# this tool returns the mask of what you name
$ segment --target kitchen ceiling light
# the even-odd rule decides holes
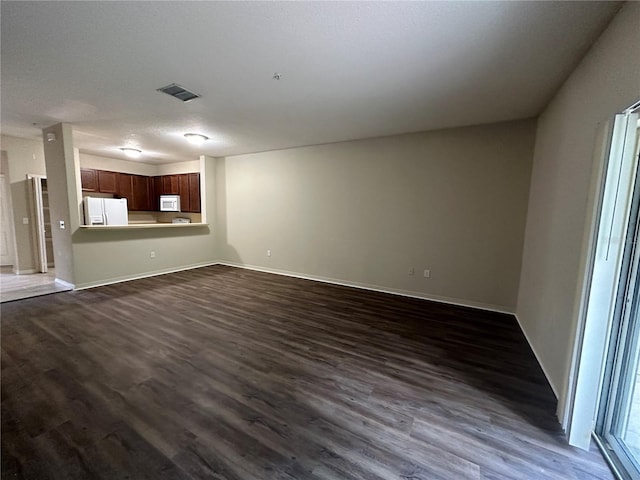
[[[141,150],[133,148],[124,147],[119,149],[122,150],[125,155],[131,158],[138,158],[141,156],[142,152]]]
[[[184,134],[184,136],[187,140],[190,143],[194,145],[200,145],[204,143],[204,142],[208,140],[208,137],[204,135],[192,133],[186,133],[188,134]]]

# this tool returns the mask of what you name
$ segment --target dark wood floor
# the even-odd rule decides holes
[[[555,399],[512,316],[226,267],[216,266],[81,291],[2,304],[2,478],[49,479],[386,479],[613,479],[598,451],[585,452],[568,446],[554,417]]]

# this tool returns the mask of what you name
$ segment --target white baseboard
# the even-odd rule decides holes
[[[31,274],[38,273],[35,269],[25,269],[21,270],[17,269],[13,269],[13,273],[17,275]]]
[[[171,273],[214,265],[219,262],[214,261],[212,262],[202,262],[183,266],[175,267],[137,274],[111,278],[94,282],[89,282],[77,284],[74,289],[77,290],[81,290],[118,283],[128,281],[145,278]]]
[[[451,298],[424,294],[420,292],[409,291],[356,282],[352,282],[338,279],[320,276],[304,274],[282,270],[251,265],[239,264],[233,262],[219,261],[217,264],[257,271],[310,280],[368,290],[427,300],[459,306],[472,308],[499,313],[514,314],[514,312],[505,308],[505,307]]]
[[[75,285],[73,284],[57,278],[55,278],[55,283],[61,286],[66,288],[75,289]]]
[[[557,389],[553,383],[550,376],[546,370],[534,346],[530,340],[520,320],[516,314],[514,314],[519,327],[523,334],[527,342],[544,374],[557,400],[559,400],[559,397]]]

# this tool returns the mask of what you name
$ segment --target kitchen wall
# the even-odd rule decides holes
[[[602,123],[640,98],[640,57],[637,52],[640,41],[640,3],[628,2],[622,9],[566,82],[539,118],[535,147],[521,277],[517,308],[517,316],[559,398],[559,418],[564,416],[572,353],[576,336],[579,302],[586,260],[583,249],[589,219],[593,217],[593,210],[587,211],[589,191],[597,131]]]
[[[535,128],[535,121],[528,120],[481,126],[452,129],[228,157],[218,161],[217,233],[220,258],[223,262],[282,272],[512,312],[516,304]],[[424,278],[423,269],[430,269],[430,278]],[[415,269],[415,275],[408,275],[410,267]]]
[[[139,161],[132,161],[108,157],[89,154],[80,152],[79,156],[80,166],[83,168],[87,168],[119,172],[137,175],[143,175],[152,176],[157,175],[157,166]]]
[[[35,248],[32,230],[34,222],[30,192],[27,178],[27,174],[42,175],[46,174],[42,139],[25,139],[2,135],[0,139],[0,147],[2,151],[2,155],[7,161],[2,163],[8,164],[8,175],[13,208],[14,226],[16,238],[17,256],[15,268],[19,273],[31,273],[36,266],[34,254]],[[23,223],[24,218],[28,219],[28,224]]]
[[[193,161],[165,164],[160,164],[156,166],[156,173],[153,175],[170,175],[187,173],[200,172],[200,162],[197,160]]]
[[[108,157],[89,154],[80,152],[80,163],[81,167],[112,171],[140,175],[154,176],[198,172],[200,171],[200,161],[198,160],[165,164],[148,164],[143,161],[132,161]]]

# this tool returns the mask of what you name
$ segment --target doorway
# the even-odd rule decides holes
[[[621,149],[630,158],[633,170],[632,193],[629,198],[626,233],[620,243],[621,260],[618,280],[613,303],[613,312],[608,333],[609,340],[606,350],[606,359],[595,431],[596,436],[620,478],[632,480],[640,478],[640,372],[639,368],[640,354],[640,167],[640,120],[637,114],[629,114],[624,124]]]
[[[31,206],[31,219],[34,250],[34,268],[31,273],[16,275],[12,267],[0,266],[0,302],[13,301],[72,289],[66,282],[62,282],[56,279],[54,265],[54,248],[53,244],[47,180],[46,176],[40,175],[27,175],[27,179]],[[5,228],[3,223],[2,235],[3,245],[5,234],[13,239],[13,232]],[[3,221],[4,223],[4,208],[8,204],[2,196]],[[15,263],[15,252],[13,259]]]

